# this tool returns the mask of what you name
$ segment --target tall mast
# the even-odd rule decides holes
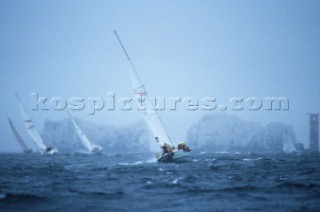
[[[134,72],[139,81],[142,82],[138,74],[137,73],[136,69],[127,52],[117,33],[114,29],[114,33],[116,37],[124,52]]]
[[[150,108],[146,109],[142,113],[146,121],[154,135],[156,141],[161,143],[159,144],[163,145],[165,143],[171,145],[169,146],[173,146],[173,143],[171,139],[166,130],[165,130],[161,119],[153,107],[154,107],[147,93],[144,85],[140,79],[139,75],[137,73],[136,69],[119,37],[116,31],[114,31],[114,33],[126,56],[132,68],[131,74],[131,78],[134,92],[135,96],[141,99],[144,95],[147,101],[146,104],[149,104]]]

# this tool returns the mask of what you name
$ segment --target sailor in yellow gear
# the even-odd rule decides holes
[[[189,152],[190,150],[190,148],[184,143],[186,142],[179,142],[178,146],[178,150],[182,150],[181,149],[186,152]]]

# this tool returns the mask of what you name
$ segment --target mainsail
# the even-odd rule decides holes
[[[26,112],[17,94],[16,95],[20,104],[20,110],[21,116],[24,122],[25,127],[28,133],[34,142],[37,146],[40,152],[41,153],[45,153],[48,149],[46,145],[44,143],[41,137],[32,120]]]
[[[22,139],[20,135],[18,133],[11,120],[9,117],[7,117],[12,131],[16,139],[22,148],[24,152],[24,153],[28,153],[32,152],[31,149],[28,148],[25,143]]]
[[[96,145],[92,144],[76,123],[70,113],[67,111],[68,114],[73,124],[77,134],[81,141],[83,145],[87,148],[90,153],[100,152],[101,151],[101,147]]]
[[[130,76],[131,76],[132,85],[136,101],[140,102],[142,107],[140,109],[145,119],[155,138],[157,142],[159,142],[163,146],[165,142],[168,145],[173,146],[173,143],[170,137],[167,133],[163,125],[162,121],[153,105],[152,104],[145,87],[143,83],[142,83],[132,62],[115,30],[114,32],[122,48],[125,53],[128,60],[131,66]],[[143,102],[145,104],[142,106]]]

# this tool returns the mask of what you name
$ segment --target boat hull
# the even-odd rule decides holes
[[[163,155],[157,158],[157,162],[164,163],[171,163],[180,162],[184,162],[189,155],[189,153],[179,150],[177,151],[171,152]]]
[[[51,155],[59,153],[58,152],[58,150],[50,147],[49,146],[43,154],[47,155]]]

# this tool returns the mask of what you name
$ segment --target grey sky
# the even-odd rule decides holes
[[[144,0],[136,1],[35,1],[1,0],[0,5],[0,94],[1,101],[0,122],[0,151],[20,151],[10,130],[6,115],[10,116],[24,138],[28,139],[22,125],[17,101],[13,92],[17,92],[40,130],[45,119],[59,120],[67,117],[65,112],[50,111],[30,111],[30,93],[35,92],[48,97],[60,96],[67,99],[73,96],[89,97],[94,96],[106,97],[107,92],[114,92],[117,97],[130,96],[132,92],[128,71],[130,67],[112,31],[116,29],[136,66],[142,79],[147,85],[152,94],[167,97],[176,96],[185,97],[189,96],[200,97],[211,96],[217,98],[218,102],[225,103],[230,97],[239,96],[245,98],[253,96],[260,98],[272,96],[284,96],[290,99],[290,111],[226,111],[235,114],[246,120],[259,121],[264,125],[272,121],[281,121],[293,125],[298,136],[298,141],[307,144],[308,140],[308,112],[318,112],[320,104],[320,58],[320,1],[313,0],[307,1],[274,0],[264,1],[218,1],[213,0],[191,1],[148,1]],[[93,122],[118,125],[133,122],[142,118],[138,112],[108,111],[98,111],[95,116],[88,116],[87,111],[73,112],[74,116]],[[177,110],[165,112],[172,124],[173,137],[179,140],[185,138],[188,127],[209,112]]]

